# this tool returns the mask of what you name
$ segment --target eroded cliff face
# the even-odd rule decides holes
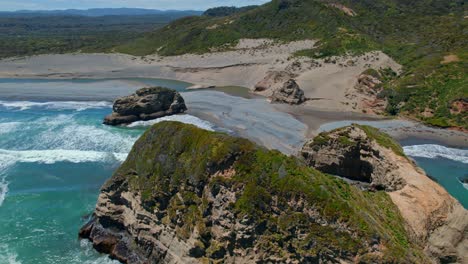
[[[298,263],[374,262],[383,263],[406,262],[427,262],[420,247],[411,241],[402,224],[404,220],[386,192],[364,192],[335,177],[325,175],[306,166],[301,160],[261,148],[244,139],[234,138],[224,134],[205,131],[192,126],[174,122],[161,122],[151,128],[138,140],[128,158],[112,177],[102,188],[93,219],[81,229],[80,236],[91,240],[95,248],[125,263]]]
[[[432,180],[408,158],[404,154],[400,146],[388,136],[371,127],[354,125],[321,134],[306,144],[301,153],[309,165],[322,171],[355,180],[369,183],[372,189],[383,189],[387,192],[405,220],[406,228],[411,235],[411,239],[425,248],[425,252],[434,262],[447,263],[468,263],[468,212],[438,184]]]

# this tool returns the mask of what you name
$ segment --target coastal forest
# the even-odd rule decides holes
[[[144,36],[144,34],[158,29],[172,21],[185,16],[201,14],[197,11],[173,11],[145,12],[132,9],[96,9],[83,12],[76,10],[69,10],[50,12],[0,12],[0,58],[23,56],[50,53],[91,52],[112,52],[115,47]]]

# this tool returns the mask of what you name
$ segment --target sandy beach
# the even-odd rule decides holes
[[[133,78],[159,78],[186,82],[198,87],[212,87],[224,93],[204,93],[206,89],[191,93],[186,93],[187,101],[193,103],[193,114],[219,124],[242,131],[241,127],[242,119],[248,120],[244,126],[262,123],[260,112],[267,111],[286,114],[299,123],[294,126],[298,135],[288,147],[282,148],[292,154],[304,139],[316,135],[324,124],[343,121],[372,121],[387,120],[383,117],[364,113],[357,105],[361,97],[350,98],[345,95],[355,86],[360,73],[369,68],[391,68],[398,73],[402,67],[382,52],[372,52],[356,57],[344,57],[327,60],[315,60],[293,56],[293,52],[314,47],[316,42],[312,40],[294,42],[286,44],[273,42],[267,39],[253,40],[241,40],[235,50],[199,55],[192,54],[168,57],[151,56],[137,57],[121,54],[70,54],[44,55],[21,58],[11,58],[0,61],[0,78],[29,78],[49,80],[96,79],[104,80],[96,90],[90,86],[73,85],[65,90],[61,88],[64,84],[60,83],[55,87],[47,83],[38,91],[34,91],[28,86],[5,84],[0,94],[0,99],[14,100],[23,97],[28,97],[32,100],[41,100],[53,97],[57,100],[102,100],[111,101],[117,97],[125,95],[147,84],[138,80],[127,80]],[[270,71],[286,71],[292,73],[309,100],[301,106],[293,106],[277,104],[270,105],[267,100],[268,92],[257,94],[250,93],[254,88]],[[412,137],[432,139],[453,146],[468,147],[468,137],[466,133],[429,128],[414,122],[399,120],[394,128],[386,130],[399,140]],[[267,146],[278,143],[271,143],[258,129],[255,133],[242,132],[247,136]],[[248,119],[246,112],[242,118],[237,113],[246,108],[252,113],[259,114],[254,118]],[[274,128],[282,132],[282,125]],[[246,100],[241,102],[231,98],[238,98]],[[280,133],[276,137],[287,136]],[[230,106],[229,111],[225,109],[226,105]],[[229,117],[221,113],[228,113]]]

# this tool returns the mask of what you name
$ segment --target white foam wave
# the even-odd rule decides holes
[[[465,183],[460,180],[460,181],[464,188],[468,190],[468,183]]]
[[[81,111],[89,109],[93,109],[108,108],[112,106],[112,103],[104,101],[67,101],[45,102],[18,101],[0,101],[0,106],[4,107],[10,110],[18,110],[23,111],[35,107],[39,107],[48,109],[65,110],[74,110]]]
[[[21,264],[21,263],[18,259],[17,261],[18,255],[10,250],[7,245],[1,244],[0,245],[0,263],[9,264]]]
[[[128,154],[126,153],[118,153],[102,152],[92,151],[70,150],[61,150],[57,149],[51,150],[24,150],[26,151],[8,150],[0,149],[0,164],[11,164],[16,162],[25,163],[30,163],[53,164],[57,162],[69,162],[73,163],[96,162],[123,162],[126,158]]]
[[[5,199],[8,192],[8,182],[6,181],[6,177],[5,175],[0,177],[3,177],[0,180],[0,207],[1,207]]]
[[[20,122],[0,123],[0,135],[6,135],[6,137],[0,138],[0,142],[9,146],[13,145],[15,147],[5,147],[8,149],[14,148],[19,150],[30,149],[53,149],[78,150],[108,152],[117,152],[126,153],[130,151],[134,143],[138,138],[138,133],[117,129],[99,124],[89,124],[89,120],[77,118],[75,114],[61,114],[52,116],[42,117],[30,122]]]
[[[90,264],[119,264],[120,262],[111,259],[106,255],[98,255],[94,249],[93,248],[91,243],[87,240],[83,239],[84,240],[80,240],[80,244],[81,250],[80,254],[76,255],[74,261],[75,259],[77,263]],[[89,259],[84,261],[80,260],[80,256],[82,259],[83,257]]]
[[[20,122],[7,122],[5,123],[0,123],[0,135],[10,133],[15,131],[23,124]]]
[[[430,144],[421,145],[405,146],[404,151],[408,156],[428,158],[435,158],[439,157],[448,159],[460,162],[467,164],[468,162],[468,150],[451,148],[445,147],[440,145]]]
[[[79,125],[72,122],[67,124],[63,124],[59,127],[52,127],[45,131],[40,133],[37,138],[33,140],[34,148],[40,148],[40,146],[46,146],[51,149],[71,149],[90,150],[112,152],[129,152],[131,149],[138,136],[134,135],[129,135],[121,133],[105,126],[99,127],[87,125]]]
[[[172,116],[168,116],[148,121],[140,121],[134,122],[128,125],[128,127],[139,127],[150,126],[158,123],[164,121],[176,121],[188,124],[191,124],[203,129],[211,131],[214,131],[214,125],[211,123],[194,116],[190,115],[174,115]]]

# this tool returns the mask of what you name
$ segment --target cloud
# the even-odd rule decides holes
[[[109,8],[130,7],[137,8],[160,9],[164,10],[169,9],[188,10],[186,9],[200,10],[204,10],[211,7],[220,6],[241,6],[258,4],[262,4],[269,1],[267,0],[15,0],[0,0],[0,11],[10,11],[22,9],[41,10],[64,9],[76,9],[99,8]]]

